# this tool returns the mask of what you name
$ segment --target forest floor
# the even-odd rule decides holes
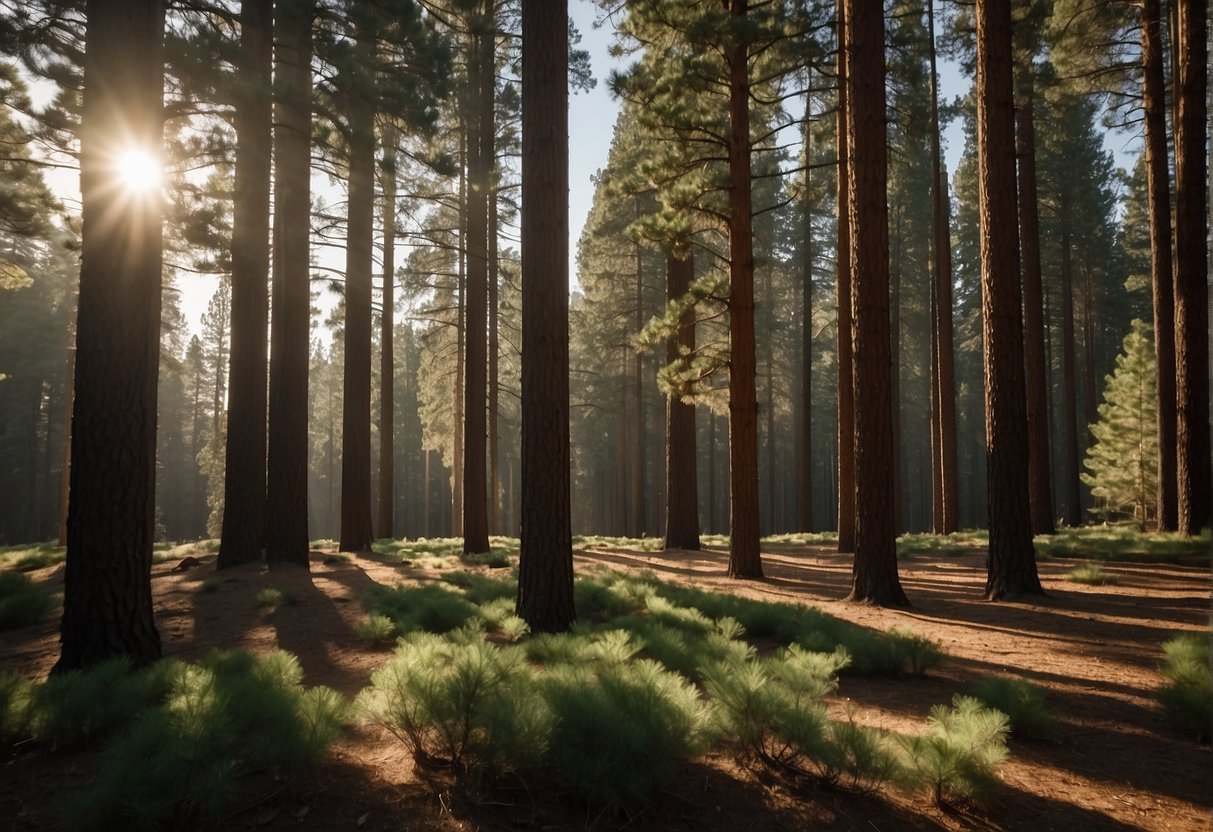
[[[882,631],[901,626],[937,641],[947,658],[925,676],[884,678],[844,674],[829,707],[837,716],[851,711],[861,723],[907,732],[920,731],[930,708],[992,673],[1027,677],[1045,688],[1060,724],[1050,740],[1009,740],[1011,756],[1002,768],[1002,784],[981,807],[937,808],[924,797],[890,790],[863,796],[739,767],[725,754],[712,754],[685,766],[674,783],[626,826],[636,829],[724,832],[728,830],[1200,830],[1209,829],[1213,796],[1213,752],[1172,728],[1155,699],[1162,643],[1176,631],[1207,628],[1210,614],[1210,576],[1208,566],[1121,562],[1103,566],[1117,584],[1087,587],[1067,580],[1075,560],[1045,559],[1039,567],[1049,597],[1028,602],[988,603],[980,600],[985,578],[982,553],[974,550],[906,556],[900,563],[902,581],[913,607],[899,611],[841,602],[849,587],[851,560],[825,546],[764,544],[765,581],[737,582],[726,579],[727,552],[717,546],[702,552],[653,552],[615,546],[576,552],[576,568],[650,571],[661,578],[759,599],[813,605],[837,617]],[[374,586],[433,579],[452,568],[475,569],[450,556],[411,562],[378,553],[344,560],[314,550],[311,573],[248,566],[215,574],[214,555],[180,546],[153,567],[155,610],[166,656],[195,660],[210,649],[287,650],[299,657],[308,685],[326,684],[352,698],[389,654],[355,638],[351,628],[365,617],[363,600]],[[225,828],[410,830],[607,829],[619,824],[565,802],[552,784],[507,782],[471,797],[455,787],[447,774],[416,770],[403,745],[376,727],[350,729],[321,763],[272,799],[232,818]],[[0,829],[57,829],[55,806],[92,776],[89,755],[62,755],[35,748],[5,757],[0,782]],[[0,669],[44,677],[57,657],[57,621],[53,616],[36,625],[0,634]],[[270,613],[258,608],[256,595],[271,586],[295,599]],[[29,573],[37,581],[60,589],[62,564]],[[191,551],[201,564],[184,572],[172,570]]]

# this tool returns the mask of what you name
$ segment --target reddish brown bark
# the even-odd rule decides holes
[[[158,191],[134,192],[125,187],[114,160],[133,147],[158,157],[162,149],[164,4],[153,0],[90,0],[87,5],[87,33],[80,140],[82,239],[66,567],[60,657],[51,673],[64,673],[124,655],[136,665],[150,664],[162,655],[153,616],[150,573],[154,532],[155,458],[161,288],[161,197]]]
[[[521,537],[517,611],[533,632],[565,631],[574,622],[569,463],[568,309],[568,65],[567,0],[522,0],[522,354]]]
[[[806,93],[802,139],[805,159],[805,175],[802,213],[801,268],[802,272],[800,321],[801,351],[801,376],[799,384],[798,410],[796,424],[796,530],[808,532],[813,530],[812,496],[813,492],[812,459],[812,373],[813,351],[813,248],[810,141],[811,133],[811,96]],[[807,86],[811,87],[811,74]]]
[[[271,75],[273,52],[273,0],[243,0],[241,7],[241,75],[235,119],[237,138],[232,235],[232,275],[230,387],[228,401],[223,523],[217,568],[260,560],[264,533],[263,518],[266,496],[266,446],[268,304],[270,196],[272,123]]]
[[[1035,154],[1034,111],[1034,93],[1029,73],[1023,100],[1016,112],[1019,171],[1019,213],[1024,315],[1024,349],[1028,443],[1028,482],[1032,534],[1053,534],[1054,528],[1051,483],[1047,389],[1048,378],[1044,350],[1043,292],[1041,271],[1039,225]]]
[[[395,401],[394,326],[395,296],[394,291],[396,216],[396,177],[397,135],[394,128],[390,127],[384,133],[384,159],[381,167],[383,195],[382,215],[383,227],[382,260],[383,267],[381,317],[380,358],[379,466],[378,471],[378,533],[380,537],[394,537],[395,464]]]
[[[1027,421],[1025,401],[1016,194],[1015,139],[1011,49],[1012,24],[1009,0],[979,0],[977,7],[977,73],[979,184],[987,457],[988,461],[989,541],[986,599],[998,600],[1025,594],[1044,594],[1037,573],[1031,533],[1027,469]]]
[[[729,167],[730,173],[729,218],[730,291],[729,310],[730,344],[729,401],[730,556],[729,576],[736,578],[761,578],[763,574],[759,540],[757,412],[753,274],[751,181],[750,164],[748,46],[737,27],[737,40],[728,51],[730,110]],[[737,18],[745,16],[748,0],[729,0],[728,13]]]
[[[308,435],[307,424],[310,329],[310,240],[311,35],[313,8],[311,0],[278,0],[275,15],[275,88],[276,100],[274,142],[275,163],[272,280],[272,308],[268,432],[267,515],[274,521],[266,524],[266,562],[308,566],[307,483]]]
[[[667,397],[666,444],[666,520],[665,549],[700,550],[697,478],[695,406],[682,401],[676,394]],[[670,301],[683,298],[694,279],[694,252],[687,246],[683,251],[669,253],[666,260],[667,296]],[[678,322],[678,333],[667,340],[666,360],[671,364],[679,360],[682,353],[691,354],[695,348],[695,319],[693,310],[688,309]]]
[[[896,464],[893,425],[893,399],[888,223],[886,199],[887,153],[885,118],[885,69],[883,5],[844,0],[846,22],[847,102],[845,113],[850,159],[848,179],[852,294],[855,487],[855,552],[851,590],[847,600],[884,605],[909,605],[898,578],[896,554],[895,497],[892,466]]]
[[[847,35],[847,5],[838,3],[838,67],[837,160],[837,235],[836,276],[838,355],[837,427],[838,433],[838,548],[840,552],[853,552],[855,547],[855,500],[854,409],[853,393],[851,249],[850,216],[848,183],[851,163],[846,123],[846,112],[848,108],[848,64],[845,43]]]
[[[1178,532],[1187,536],[1198,535],[1210,520],[1213,472],[1210,467],[1208,293],[1206,202],[1208,186],[1206,166],[1207,3],[1200,0],[1177,0],[1178,38],[1172,45],[1178,56],[1177,113],[1175,128],[1176,209],[1175,310],[1177,429],[1177,498]]]
[[[1167,146],[1165,88],[1159,0],[1143,0],[1142,21],[1143,103],[1145,130],[1145,153],[1149,218],[1158,426],[1158,526],[1160,530],[1173,531],[1177,528],[1176,384],[1174,296],[1173,292],[1171,206]]]

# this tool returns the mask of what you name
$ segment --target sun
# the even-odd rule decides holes
[[[158,160],[146,151],[135,149],[124,152],[119,158],[117,168],[119,177],[122,183],[128,190],[141,192],[153,190],[159,186],[161,179],[161,172]]]

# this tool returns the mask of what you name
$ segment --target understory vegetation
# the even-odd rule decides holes
[[[463,572],[445,575],[443,582],[378,590],[368,600],[372,612],[364,627],[367,640],[383,641],[387,622],[400,640],[392,659],[378,671],[357,702],[365,718],[400,738],[420,765],[451,767],[465,784],[478,785],[499,776],[546,765],[588,808],[631,817],[686,762],[715,747],[743,763],[812,775],[827,783],[866,792],[888,785],[929,793],[937,801],[978,799],[987,792],[1006,753],[1007,717],[970,698],[932,712],[922,737],[906,737],[827,716],[825,697],[837,688],[839,673],[923,674],[943,658],[935,644],[910,632],[879,633],[839,620],[813,608],[756,601],[661,581],[652,576],[603,571],[578,578],[575,589],[581,619],[568,634],[527,635],[523,623],[512,616],[513,580]]]
[[[1213,741],[1213,675],[1210,664],[1213,651],[1213,633],[1182,633],[1163,643],[1164,662],[1160,671],[1168,682],[1158,691],[1158,697],[1171,720],[1183,731],[1205,743]]]
[[[240,652],[212,653],[195,664],[167,660],[135,672],[125,660],[112,660],[85,671],[56,676],[38,684],[10,674],[0,675],[0,743],[28,741],[53,749],[100,749],[99,776],[67,810],[72,829],[181,828],[197,824],[214,826],[260,793],[271,792],[324,752],[347,718],[348,703],[337,693],[324,687],[303,688],[300,663],[289,653],[277,652],[258,658]]]
[[[55,600],[45,589],[32,583],[27,576],[18,572],[0,571],[0,632],[33,624],[43,619],[55,605]]]

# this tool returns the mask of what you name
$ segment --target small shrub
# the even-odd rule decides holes
[[[930,789],[936,802],[940,804],[957,799],[975,801],[988,794],[998,782],[998,768],[1008,755],[1005,741],[1008,730],[1008,717],[1000,711],[986,708],[977,699],[956,695],[951,708],[941,705],[931,708],[928,732],[922,736],[905,738],[904,743],[914,780],[921,786]]]
[[[353,558],[350,554],[340,552],[332,554],[326,556],[322,562],[326,565],[334,565],[352,562]]]
[[[13,568],[19,571],[31,571],[44,568],[62,563],[66,560],[66,548],[54,548],[49,544],[42,544],[36,548],[28,551],[16,558],[13,564]]]
[[[549,759],[574,790],[592,806],[611,812],[631,811],[642,806],[656,787],[671,778],[682,760],[694,757],[706,749],[709,739],[708,710],[695,688],[681,676],[667,671],[654,661],[640,661],[601,665],[594,669],[566,665],[551,670],[542,681],[553,719]]]
[[[376,589],[370,597],[370,610],[392,619],[398,633],[403,634],[418,630],[440,634],[463,628],[477,613],[477,608],[457,592],[436,584],[427,584],[415,587],[401,586],[389,589]]]
[[[215,824],[239,797],[242,777],[247,773],[272,767],[292,773],[316,759],[338,734],[348,706],[343,697],[326,688],[302,689],[302,672],[295,657],[280,651],[260,659],[238,652],[211,654],[197,665],[180,666],[170,676],[166,700],[134,722],[129,732],[107,749],[102,758],[101,776],[81,802],[79,823],[86,828],[107,829],[123,825],[147,828],[182,828],[200,822]]]
[[[805,770],[811,761],[820,757],[826,725],[825,709],[821,699],[837,687],[837,673],[849,660],[841,649],[833,654],[811,653],[793,646],[775,657],[763,660],[746,659],[717,663],[705,672],[705,688],[715,707],[715,721],[721,734],[736,744],[743,757]]]
[[[199,590],[204,593],[214,593],[220,591],[222,584],[217,578],[209,578],[200,583]]]
[[[937,643],[908,629],[895,628],[887,635],[892,642],[894,651],[901,656],[901,669],[913,675],[924,675],[928,669],[935,667],[943,660],[943,654]]]
[[[33,689],[31,703],[31,725],[34,736],[56,748],[84,746],[112,734],[125,727],[146,708],[162,700],[173,676],[179,671],[180,666],[172,662],[162,662],[145,671],[137,672],[132,670],[129,659],[119,658],[98,664],[90,668],[54,676]]]
[[[479,616],[482,621],[483,629],[489,632],[500,633],[516,641],[528,632],[529,628],[525,621],[515,614],[515,603],[513,598],[498,598],[493,600],[482,603],[479,608]]]
[[[510,557],[506,551],[498,549],[491,549],[489,552],[469,554],[464,556],[464,560],[471,564],[485,566],[492,569],[508,568],[511,564]]]
[[[878,729],[860,725],[854,719],[852,714],[847,719],[827,723],[815,761],[818,773],[826,782],[861,792],[873,792],[887,783],[903,784],[908,782],[908,774],[895,737]]]
[[[1213,677],[1210,670],[1210,653],[1213,648],[1213,634],[1183,633],[1165,642],[1162,647],[1165,659],[1160,671],[1168,681],[1158,692],[1158,697],[1171,720],[1183,731],[1206,743],[1213,739]]]
[[[269,613],[285,604],[293,605],[297,603],[297,597],[288,590],[283,590],[273,587],[269,587],[259,591],[256,596],[256,605]]]
[[[515,580],[494,578],[464,571],[456,571],[442,576],[441,581],[464,590],[464,597],[473,604],[480,605],[503,599],[514,600],[517,594],[517,585]]]
[[[1072,569],[1068,573],[1068,579],[1073,582],[1089,585],[1114,585],[1118,583],[1117,577],[1105,571],[1100,563],[1094,562],[1088,562]]]
[[[557,634],[543,633],[533,635],[525,640],[522,646],[528,660],[551,667],[563,664],[581,666],[593,664],[611,664],[629,661],[644,646],[629,631],[619,629],[593,632],[575,624],[571,631]]]
[[[980,681],[971,689],[971,695],[987,707],[1001,712],[1007,716],[1011,733],[1019,737],[1044,738],[1051,736],[1055,730],[1056,720],[1046,703],[1046,694],[1043,688],[1025,679],[992,676]]]
[[[0,672],[0,748],[30,736],[31,702],[33,685],[21,675]]]
[[[43,619],[55,604],[53,597],[40,586],[33,584],[27,576],[16,572],[1,571],[0,576],[0,631],[19,628],[33,624]]]
[[[389,617],[379,614],[371,614],[353,628],[356,636],[374,646],[383,646],[392,642],[396,634],[395,626]]]
[[[392,660],[373,674],[371,686],[359,695],[359,706],[369,720],[379,724],[403,742],[420,765],[451,765],[462,775],[477,779],[483,775],[506,772],[540,762],[546,750],[550,727],[549,714],[536,690],[535,673],[518,647],[496,648],[477,639],[462,642],[429,634],[413,633],[403,638]]]

